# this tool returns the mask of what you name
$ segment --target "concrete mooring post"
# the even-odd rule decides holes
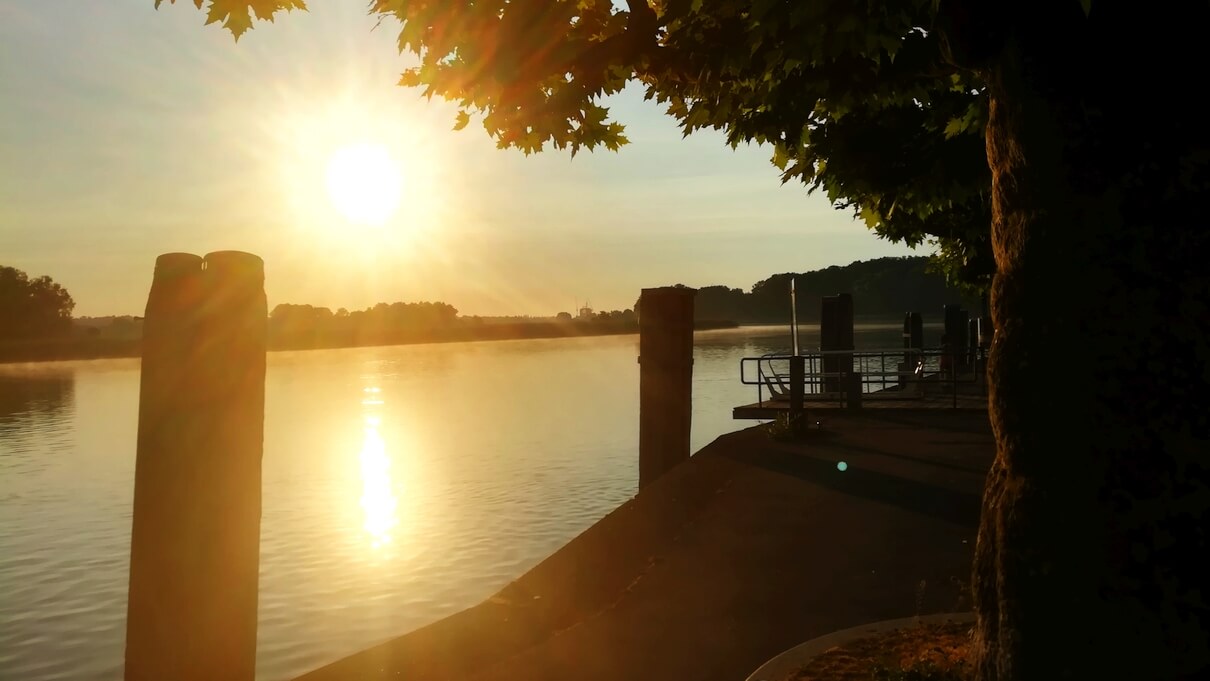
[[[790,402],[789,423],[791,434],[800,435],[806,432],[808,423],[806,411],[804,407],[805,395],[805,356],[795,355],[789,359],[790,369]]]
[[[691,427],[694,296],[696,289],[665,287],[642,289],[639,306],[640,348],[639,485],[641,489],[690,456],[690,431]]]
[[[915,371],[917,364],[921,359],[920,352],[923,347],[923,321],[919,312],[907,312],[904,319],[902,336],[904,352],[903,363],[898,367],[899,377],[899,389],[903,390],[908,388],[917,378]]]
[[[916,353],[923,348],[923,321],[919,312],[906,312],[903,326],[903,348],[905,349],[904,360],[905,364],[913,364],[917,360]]]
[[[157,258],[144,324],[126,644],[125,675],[126,681],[225,679],[251,681],[255,675],[267,314],[262,259],[246,252],[217,252],[204,257],[174,252]]]
[[[854,348],[854,312],[852,295],[848,293],[821,297],[821,350],[825,352],[846,350],[851,352]],[[824,392],[837,393],[844,391],[844,376],[853,371],[853,358],[851,354],[832,354],[823,356],[823,370],[828,376],[824,380]]]
[[[956,372],[965,369],[968,341],[967,337],[968,329],[969,312],[957,304],[944,306],[944,333],[948,340],[948,350],[951,355],[950,361]]]
[[[853,410],[861,409],[862,403],[863,375],[858,372],[851,372],[846,375],[844,384],[845,388],[845,403],[847,408]]]

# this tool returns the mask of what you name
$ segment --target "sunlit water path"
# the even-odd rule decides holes
[[[491,595],[634,494],[637,486],[638,394],[637,336],[444,344],[270,354],[267,378],[258,677],[270,680],[284,679],[441,618]],[[139,377],[137,359],[0,367],[0,679],[121,679]],[[787,349],[790,340],[783,329],[757,327],[698,333],[695,340],[693,450],[722,434],[752,424],[731,420],[730,407],[755,401],[755,389],[738,384],[739,358]],[[901,342],[898,326],[858,327],[858,347],[896,347]],[[804,329],[803,346],[818,345],[817,329]]]

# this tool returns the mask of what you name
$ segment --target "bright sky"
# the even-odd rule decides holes
[[[237,43],[185,0],[153,10],[153,0],[94,2],[3,0],[0,9],[0,263],[62,282],[77,301],[76,315],[142,314],[155,257],[169,251],[247,250],[265,258],[269,306],[285,302],[357,309],[382,301],[443,300],[466,314],[553,314],[587,300],[597,309],[630,308],[644,286],[725,284],[746,289],[767,275],[912,252],[883,240],[800,185],[782,186],[764,148],[729,149],[718,132],[683,139],[674,122],[634,88],[613,99],[614,111],[632,142],[620,152],[524,154],[498,150],[476,122],[453,133],[454,107],[394,85],[406,63],[394,47],[397,25],[366,16],[363,0],[309,0],[310,11],[260,23]]]

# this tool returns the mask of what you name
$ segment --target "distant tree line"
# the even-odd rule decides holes
[[[37,361],[76,358],[126,356],[137,355],[138,339],[100,338],[93,327],[77,329],[72,316],[75,304],[69,292],[49,276],[30,277],[27,273],[12,267],[0,266],[0,361]]]
[[[788,320],[790,313],[790,282],[794,278],[800,323],[818,323],[822,296],[846,293],[853,295],[855,316],[860,318],[899,319],[906,312],[920,312],[926,316],[939,315],[946,304],[961,304],[976,314],[980,312],[981,302],[959,287],[948,284],[944,275],[933,270],[928,257],[886,257],[806,272],[776,274],[754,284],[749,292],[720,285],[699,287],[695,296],[695,319],[699,321],[726,320],[742,323],[778,323]]]
[[[343,308],[333,312],[328,308],[302,304],[279,304],[271,311],[269,319],[269,344],[271,349],[296,349],[473,340],[494,340],[578,336],[637,332],[637,317],[632,310],[601,312],[587,318],[573,317],[568,313],[561,313],[555,317],[499,317],[459,316],[457,309],[446,302],[380,303],[370,308],[351,312]]]
[[[445,302],[425,302],[413,303],[380,303],[364,310],[349,311],[342,307],[333,313],[329,308],[292,304],[280,304],[272,309],[269,319],[269,341],[271,346],[284,347],[331,347],[353,345],[371,345],[430,340],[455,325],[458,320],[458,310]]]
[[[363,310],[332,309],[303,304],[278,304],[267,319],[270,349],[298,349],[450,341],[563,337],[637,332],[639,305],[626,310],[562,312],[553,317],[494,317],[460,316],[457,309],[444,302],[381,303]],[[745,323],[782,323],[789,318],[789,281],[795,278],[800,322],[810,323],[818,321],[821,296],[850,292],[857,318],[899,319],[907,310],[939,315],[945,304],[958,303],[978,313],[981,301],[968,299],[958,288],[947,284],[944,276],[930,270],[928,257],[902,257],[860,261],[809,272],[776,274],[754,284],[750,291],[718,285],[700,287],[695,297],[695,319],[699,329]],[[138,356],[142,325],[141,317],[82,318],[72,321],[74,303],[67,291],[48,277],[33,278],[11,267],[0,267],[0,360],[31,360],[102,356]]]
[[[31,278],[24,272],[12,267],[0,266],[0,340],[15,340],[62,337],[70,334],[72,326],[72,314],[75,304],[68,292],[48,276]]]

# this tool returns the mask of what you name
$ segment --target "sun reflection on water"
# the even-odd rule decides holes
[[[363,527],[369,537],[372,548],[376,550],[391,544],[394,529],[398,524],[398,503],[392,489],[391,472],[391,461],[386,451],[386,445],[379,431],[381,420],[376,415],[366,415],[364,422],[363,444],[359,455],[362,483],[360,502],[364,515]],[[381,399],[363,399],[363,405],[370,406],[383,404]],[[375,396],[380,391],[376,388],[371,388],[364,391]]]

